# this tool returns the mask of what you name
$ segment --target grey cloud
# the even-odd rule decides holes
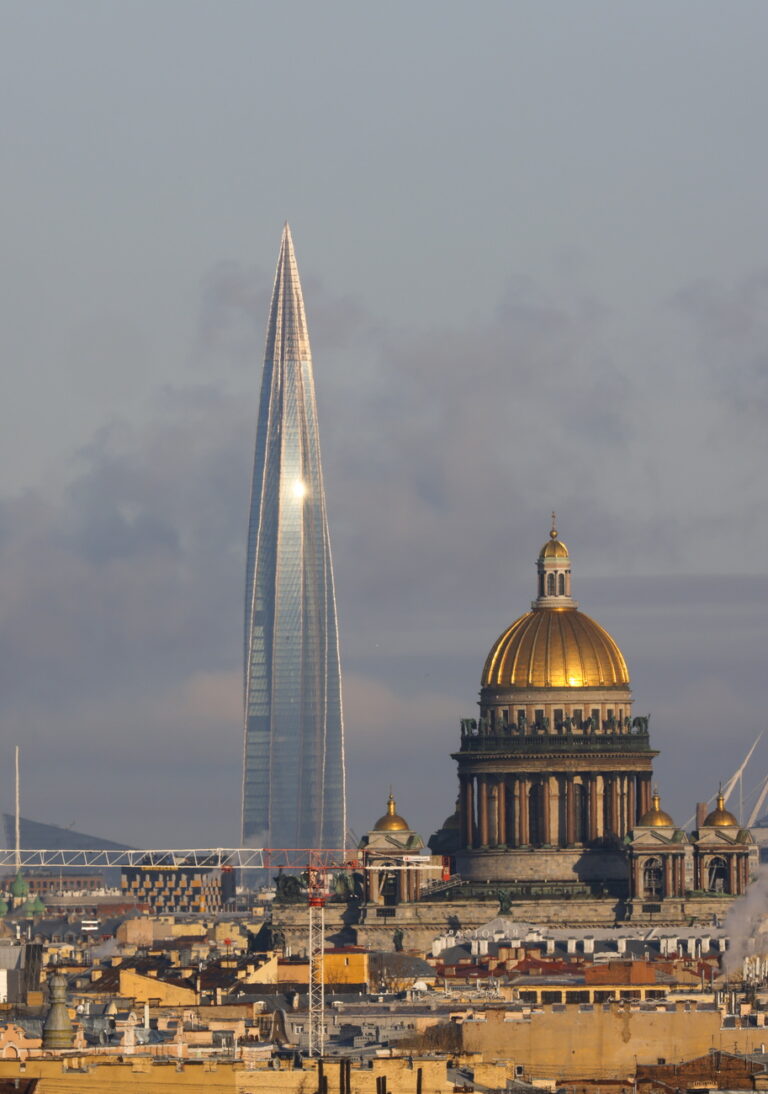
[[[766,601],[765,578],[755,583],[747,554],[734,554],[731,520],[742,499],[728,490],[745,454],[734,445],[726,475],[717,475],[720,455],[699,444],[689,426],[701,415],[715,426],[706,385],[692,402],[680,437],[668,428],[681,408],[668,405],[667,390],[643,387],[637,359],[623,357],[604,311],[579,297],[554,301],[528,283],[517,283],[485,320],[451,330],[422,331],[384,324],[355,303],[314,288],[312,331],[349,703],[347,717],[353,825],[367,828],[372,801],[395,782],[404,814],[426,834],[451,810],[455,787],[452,751],[459,717],[473,712],[483,659],[492,641],[533,596],[534,561],[554,505],[574,558],[576,596],[615,634],[630,662],[639,708],[652,711],[661,786],[679,817],[723,776],[761,722],[761,620],[754,603]],[[151,420],[141,428],[115,421],[84,444],[56,485],[0,502],[0,702],[7,733],[24,744],[28,811],[50,821],[75,816],[80,827],[136,842],[236,839],[241,747],[239,676],[245,521],[260,364],[240,367],[256,346],[256,324],[248,315],[266,281],[226,266],[221,290],[203,286],[203,314],[192,359],[206,359],[217,384],[159,390]],[[691,462],[712,494],[679,509]],[[734,578],[705,576],[712,559],[734,560]],[[728,405],[717,407],[721,428],[738,428]]]

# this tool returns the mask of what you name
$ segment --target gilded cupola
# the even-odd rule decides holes
[[[652,807],[642,816],[638,822],[638,826],[643,827],[676,827],[675,822],[668,813],[661,809],[660,802],[660,794],[655,790],[652,799]]]
[[[391,792],[390,792],[387,805],[387,812],[378,820],[374,826],[374,831],[409,831],[409,824],[400,816],[396,813],[396,802]]]
[[[487,688],[627,688],[630,681],[626,663],[619,647],[607,631],[579,609],[571,594],[571,561],[567,545],[559,538],[554,514],[549,537],[537,557],[538,594],[529,611],[514,621],[495,642],[486,660],[482,676],[482,687]]]
[[[733,814],[725,808],[725,803],[724,796],[720,790],[717,796],[717,802],[715,810],[711,811],[705,818],[702,827],[739,827],[739,823]]]

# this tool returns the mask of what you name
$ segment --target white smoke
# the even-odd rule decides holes
[[[753,957],[768,957],[768,866],[761,865],[754,880],[749,886],[745,894],[733,903],[726,917],[724,926],[729,942],[729,947],[723,957],[723,970],[727,976],[743,975],[745,959]]]

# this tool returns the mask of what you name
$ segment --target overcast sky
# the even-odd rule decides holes
[[[616,636],[630,666],[638,713],[650,713],[663,804],[680,822],[730,774],[766,722],[768,298],[768,147],[766,140],[768,6],[760,2],[565,0],[554,2],[303,3],[9,0],[0,7],[0,317],[0,742],[3,802],[12,806],[12,745],[22,744],[24,814],[139,845],[229,844],[240,838],[242,597],[247,506],[266,313],[283,220],[290,219],[304,285],[314,359],[342,638],[352,827],[362,834],[383,810],[390,782],[404,816],[427,837],[453,808],[459,718],[474,713],[482,663],[493,640],[532,600],[537,556],[554,508],[574,562],[574,596]],[[766,742],[743,786],[746,800],[768,766]]]

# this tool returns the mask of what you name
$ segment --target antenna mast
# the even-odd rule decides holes
[[[21,868],[20,825],[20,775],[19,752],[19,747],[17,744],[15,747],[15,862],[17,874]]]

